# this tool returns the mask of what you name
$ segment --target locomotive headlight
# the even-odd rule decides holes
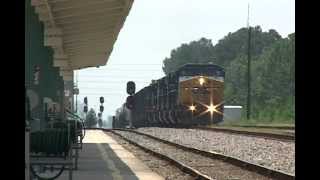
[[[215,112],[218,112],[217,108],[216,110],[217,106],[212,105],[214,104],[209,104],[211,105],[207,106],[207,112],[211,112],[209,113],[212,114]]]
[[[194,105],[190,105],[192,106],[189,106],[189,110],[193,111],[197,109],[196,108]]]
[[[202,86],[204,84],[205,80],[203,77],[200,77],[199,80],[200,85]]]

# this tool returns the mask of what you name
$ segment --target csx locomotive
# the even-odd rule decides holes
[[[131,110],[125,104],[117,110],[113,125],[114,128],[122,128],[131,125],[134,127],[148,127],[152,126],[165,127],[189,127],[199,125],[205,125],[214,124],[223,121],[223,94],[225,73],[222,67],[212,64],[186,64],[177,70],[158,80],[154,81],[148,86],[133,95],[132,106]]]

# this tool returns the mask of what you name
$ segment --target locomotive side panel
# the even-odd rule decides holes
[[[146,121],[145,110],[146,98],[146,94],[147,88],[143,88],[143,89],[139,91],[139,92],[134,95],[134,105],[132,110],[131,111],[132,125],[135,127],[140,127],[144,126]]]

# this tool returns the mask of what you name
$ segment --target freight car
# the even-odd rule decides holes
[[[148,127],[152,126],[165,127],[189,127],[197,125],[206,125],[218,123],[223,120],[223,93],[225,72],[222,67],[212,64],[186,64],[177,70],[158,80],[153,81],[150,85],[140,90],[140,91],[133,95],[133,108],[130,110],[123,106],[118,110],[115,120],[116,122],[114,128],[123,127],[132,123],[133,127]],[[124,118],[124,114],[130,114],[130,118]]]

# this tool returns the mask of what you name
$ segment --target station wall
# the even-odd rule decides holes
[[[47,100],[57,103],[61,108],[63,103],[64,89],[64,82],[62,78],[59,74],[59,70],[58,67],[53,67],[53,49],[44,46],[44,28],[43,24],[39,20],[38,16],[35,12],[35,8],[31,6],[30,0],[26,0],[25,3],[25,86],[29,97],[31,102],[32,117],[35,118],[41,119],[41,122],[43,122],[44,114],[44,101]],[[45,126],[46,123],[42,123],[41,127]]]

